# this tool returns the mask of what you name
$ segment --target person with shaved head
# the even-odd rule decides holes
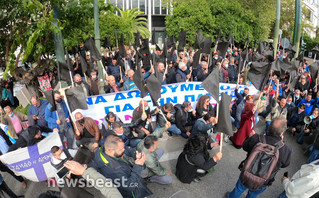
[[[97,124],[93,119],[89,117],[84,117],[81,112],[77,112],[75,115],[76,122],[75,123],[76,127],[75,128],[75,137],[77,146],[83,145],[87,145],[90,150],[94,150],[95,152],[98,147],[98,144],[101,138],[101,133],[99,128]]]

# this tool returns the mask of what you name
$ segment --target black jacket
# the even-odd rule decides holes
[[[105,85],[104,88],[105,93],[114,93],[115,91],[112,86],[108,84],[109,85]],[[117,87],[118,91],[121,91],[122,86],[123,88],[123,83],[119,83],[119,85]]]
[[[128,139],[133,139],[135,138],[133,134],[133,129],[137,127],[142,121],[143,123],[143,120],[141,118],[139,119],[138,120],[134,122],[128,123],[123,124],[123,132],[124,136]],[[102,130],[105,130],[105,135],[106,133],[105,137],[106,137],[112,134],[113,135],[117,135],[113,130],[109,130],[104,127],[104,126],[103,124]]]
[[[292,107],[294,108],[290,108],[288,109],[287,118],[288,123],[290,119],[292,119],[295,114],[298,113],[298,107]],[[304,123],[304,118],[306,115],[305,111],[304,110],[301,114],[301,115],[298,121],[297,121],[296,125],[303,125]]]
[[[310,129],[310,133],[314,133],[312,134],[315,135],[319,132],[319,117],[313,119],[312,120],[308,127],[306,128]]]
[[[11,146],[10,147],[8,152],[13,151],[19,148],[30,146],[31,146],[39,142],[45,138],[42,136],[38,139],[34,138],[34,137],[40,129],[41,132],[52,132],[53,130],[49,128],[45,127],[35,126],[39,128],[36,130],[30,130],[30,127],[29,127],[23,131],[21,133],[16,143]]]
[[[216,117],[216,110],[217,109],[213,108],[211,104],[209,104],[208,109],[205,109],[201,107],[197,107],[196,105],[196,119],[202,118],[204,115],[204,111],[211,112],[212,112],[215,117]]]
[[[173,67],[167,69],[166,80],[166,84],[169,84],[176,83],[176,69],[173,65]]]
[[[175,117],[175,121],[177,128],[179,128],[180,129],[182,133],[184,133],[188,132],[186,128],[186,123],[192,120],[194,120],[197,118],[190,112],[185,112],[183,108],[182,110],[182,106],[181,104],[177,104],[174,106],[175,112],[176,110]]]
[[[156,114],[155,113],[156,109],[154,109],[151,113],[152,116],[155,116],[156,115],[156,125],[160,127],[161,128],[165,127],[166,122],[162,114],[159,112]],[[175,110],[174,108],[171,113],[171,117],[169,120],[167,117],[167,112],[164,111],[164,106],[162,106],[160,107],[167,120],[172,124],[175,124]]]
[[[278,162],[275,168],[274,167],[274,171],[269,178],[265,183],[265,185],[271,185],[275,178],[276,173],[278,172],[280,168],[284,168],[289,166],[290,165],[291,155],[292,149],[286,144],[281,148],[279,150],[279,157]],[[247,157],[248,157],[250,153],[258,142],[259,142],[259,136],[260,135],[256,134],[250,138],[248,138],[244,141],[243,146],[243,150],[247,152]],[[265,136],[266,143],[271,145],[275,145],[277,142],[281,141],[281,137],[277,135],[269,134]]]
[[[197,174],[197,170],[198,168],[202,169],[206,171],[210,169],[217,164],[216,163],[213,159],[214,158],[210,158],[206,161],[203,154],[200,154],[202,153],[192,156],[186,156],[184,152],[182,152],[179,156],[177,161],[176,168],[176,176],[181,182],[186,183],[191,183],[196,176]]]

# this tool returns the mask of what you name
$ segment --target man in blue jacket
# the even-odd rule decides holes
[[[114,135],[109,135],[106,139],[103,147],[101,147],[96,151],[94,160],[96,164],[98,171],[104,176],[111,179],[124,198],[138,198],[150,196],[153,193],[148,189],[147,184],[141,176],[144,164],[146,160],[146,156],[144,153],[140,153],[131,148],[125,146],[123,141],[121,137]]]
[[[45,111],[45,119],[48,123],[48,128],[52,129],[56,128],[59,129],[59,134],[62,142],[64,142],[64,137],[66,137],[67,141],[67,148],[73,148],[74,137],[74,133],[71,127],[70,122],[70,118],[68,110],[64,100],[63,100],[59,91],[54,91],[53,93],[56,106],[56,111],[55,109],[51,109],[53,105],[49,104],[48,103],[47,107]]]
[[[33,96],[32,98],[31,96],[31,104],[28,111],[28,121],[30,126],[36,125],[41,126],[48,126],[48,124],[46,120],[45,119],[45,110],[48,104],[48,100],[44,99],[42,99],[40,100],[37,96]]]

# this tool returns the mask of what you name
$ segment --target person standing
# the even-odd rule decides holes
[[[262,188],[255,190],[249,189],[247,197],[255,198],[256,197],[267,189],[267,186],[270,186],[274,182],[276,173],[278,172],[280,168],[284,168],[289,166],[290,164],[292,150],[291,147],[284,143],[284,134],[287,128],[287,121],[285,117],[280,116],[273,119],[269,127],[269,133],[263,137],[265,141],[269,145],[275,146],[281,144],[280,148],[278,147],[279,156],[277,163],[274,168],[268,179],[264,183]],[[246,158],[247,160],[255,147],[261,140],[260,135],[256,134],[246,140],[243,145],[243,149],[248,153]],[[239,198],[243,192],[247,190],[247,184],[244,183],[242,179],[242,174],[238,180],[235,187],[232,192],[226,194],[226,197],[231,198]],[[242,168],[245,161],[244,159],[240,166]],[[257,166],[261,166],[261,164],[251,164]]]

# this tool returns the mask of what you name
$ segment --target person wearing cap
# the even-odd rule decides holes
[[[287,118],[287,125],[288,127],[292,127],[292,134],[294,135],[298,127],[298,131],[300,131],[300,129],[304,123],[304,117],[306,116],[305,109],[305,104],[300,104],[299,107],[295,107],[291,108],[288,109]]]

